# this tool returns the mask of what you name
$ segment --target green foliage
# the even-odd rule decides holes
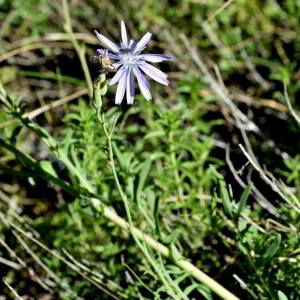
[[[116,25],[120,19],[125,19],[134,38],[148,31],[155,33],[151,48],[176,56],[176,62],[164,67],[166,72],[170,71],[171,83],[167,89],[153,85],[153,101],[147,102],[138,94],[132,107],[116,107],[112,106],[114,95],[103,76],[100,83],[101,91],[99,101],[94,103],[85,95],[37,116],[28,118],[24,114],[85,88],[82,69],[63,27],[64,21],[59,4],[46,0],[0,0],[0,34],[3,44],[0,50],[0,213],[1,268],[3,278],[20,296],[35,299],[49,296],[60,299],[218,299],[206,285],[200,283],[176,265],[182,255],[241,299],[278,300],[297,300],[300,294],[299,238],[300,164],[299,128],[287,110],[282,83],[286,84],[293,108],[299,115],[299,30],[300,10],[299,1],[254,1],[236,0],[215,15],[226,1],[113,1],[109,3],[95,0],[68,1],[74,31],[80,44],[86,48],[86,56],[94,53],[93,29],[98,29],[116,41],[119,35]],[[258,161],[273,183],[279,185],[290,204],[284,201],[268,187],[264,186],[240,153],[237,144],[244,143],[234,117],[192,60],[191,51],[182,44],[182,33],[191,42],[220,87],[224,86],[237,107],[259,127],[259,132],[245,131]],[[113,128],[112,145],[115,166],[120,184],[127,199],[133,225],[168,247],[171,253],[169,259],[163,257],[140,241],[136,241],[129,232],[104,216],[104,208],[109,207],[122,218],[128,220],[122,196],[118,190],[113,172],[107,138],[95,112],[94,107],[104,109],[104,116],[109,133]],[[223,149],[226,142],[231,144],[231,157],[234,167],[240,167],[233,178]],[[261,205],[258,189],[277,210],[279,217],[272,215]],[[7,297],[13,295],[6,284],[0,291],[0,296]],[[242,190],[235,182],[238,176],[244,181]],[[117,111],[120,116],[115,128],[114,120]]]

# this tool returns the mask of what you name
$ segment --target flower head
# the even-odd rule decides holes
[[[136,77],[139,87],[143,95],[147,100],[151,100],[150,84],[144,75],[144,73],[156,81],[164,85],[168,85],[167,75],[155,67],[148,63],[149,62],[155,63],[167,60],[171,60],[174,58],[168,55],[156,54],[140,54],[147,46],[148,43],[152,35],[149,31],[143,36],[139,42],[132,39],[129,40],[127,34],[124,22],[122,20],[121,25],[121,35],[122,39],[119,46],[95,30],[96,36],[108,49],[111,53],[103,49],[97,49],[99,56],[106,55],[111,60],[119,60],[112,65],[118,70],[109,83],[110,87],[118,83],[115,99],[115,104],[121,104],[126,91],[127,104],[133,104],[135,93],[135,77]]]

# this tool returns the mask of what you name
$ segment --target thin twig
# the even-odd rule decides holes
[[[212,20],[226,8],[230,5],[231,5],[234,0],[229,0],[226,2],[218,9],[212,14],[209,17],[204,23],[208,23],[212,21]]]
[[[282,199],[286,201],[289,205],[299,213],[300,213],[300,209],[292,203],[291,202],[285,195],[274,181],[270,180],[269,178],[261,168],[260,166],[255,163],[255,162],[247,152],[241,144],[239,144],[239,146],[243,153],[254,168],[261,176],[264,181],[271,187],[273,191],[280,195]]]
[[[97,277],[93,273],[93,278],[91,278],[86,275],[82,272],[81,272],[79,267],[74,264],[71,263],[62,256],[56,251],[50,249],[35,238],[33,236],[31,233],[28,233],[21,228],[16,225],[12,222],[6,219],[6,218],[1,212],[0,214],[0,218],[9,226],[10,226],[20,233],[28,238],[38,245],[40,247],[51,254],[59,260],[66,264],[69,267],[74,271],[80,275],[85,279],[90,282],[98,288],[108,294],[113,298],[116,300],[120,300],[117,296],[113,295],[113,294],[101,285],[97,283],[103,284],[104,283],[100,281],[99,273]],[[119,285],[118,287],[114,282],[109,281],[109,283],[116,287],[116,289],[120,289]]]
[[[11,257],[16,259],[18,261],[19,265],[20,265],[24,268],[26,267],[26,263],[21,259],[19,258],[15,252],[16,251],[14,251],[9,247],[5,241],[0,238],[0,243],[8,252]]]
[[[10,290],[18,300],[24,300],[23,298],[19,296],[15,289],[6,281],[3,279],[3,282]]]
[[[14,269],[19,270],[23,267],[22,266],[12,261],[6,259],[0,256],[0,264],[4,264]]]
[[[180,36],[189,52],[190,52],[192,58],[202,73],[202,77],[203,81],[207,82],[213,91],[222,99],[241,121],[242,123],[243,128],[250,131],[259,132],[259,128],[243,113],[240,111],[228,96],[228,93],[225,93],[223,89],[219,86],[215,79],[212,76],[205,65],[202,61],[194,48],[190,43],[187,38],[184,34],[180,34]]]
[[[290,112],[299,126],[300,126],[300,118],[297,114],[292,107],[289,97],[287,89],[287,85],[284,81],[284,93],[285,99],[286,101]]]
[[[30,248],[23,240],[15,231],[12,231],[12,232],[15,236],[19,242],[25,250],[25,251],[29,253],[30,255],[43,270],[51,277],[52,277],[57,284],[60,285],[61,281],[62,280],[44,264],[39,258]]]
[[[257,189],[252,181],[251,182],[252,186],[251,191],[254,195],[255,198],[258,203],[270,213],[277,217],[281,217],[280,216],[277,212],[276,207],[273,206]],[[235,179],[239,184],[242,188],[246,189],[246,185],[240,177],[233,164],[230,158],[230,146],[231,145],[227,144],[225,154],[226,162]],[[249,182],[251,180],[248,180],[248,184]]]

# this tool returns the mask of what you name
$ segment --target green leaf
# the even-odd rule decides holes
[[[247,257],[250,257],[250,252],[246,245],[245,245],[241,242],[239,242],[238,245],[238,247],[243,254]]]
[[[0,99],[5,106],[10,110],[12,110],[13,106],[13,103],[11,98],[7,96],[6,92],[0,80]]]
[[[150,159],[147,159],[143,164],[141,171],[139,175],[139,181],[137,189],[136,194],[137,201],[139,201],[141,196],[142,191],[144,187],[144,185],[150,171],[152,162]]]
[[[125,169],[125,164],[124,159],[122,154],[118,148],[116,144],[116,143],[113,142],[113,144],[112,142],[113,148],[117,158],[120,165],[123,170]]]
[[[246,204],[248,198],[251,192],[251,184],[249,184],[243,192],[240,198],[239,204],[238,206],[238,210],[235,218],[237,219],[235,220],[238,220],[240,215],[242,212]]]
[[[271,260],[278,250],[280,246],[281,240],[281,235],[279,234],[277,234],[275,238],[271,244],[267,249],[265,252],[262,257],[262,263],[263,265],[267,265]]]
[[[168,246],[176,243],[177,240],[180,235],[179,231],[177,230],[172,231],[170,234],[169,234],[165,236],[161,236],[161,241],[162,241],[164,245]]]
[[[203,284],[199,284],[197,290],[202,294],[205,299],[209,300],[213,300],[212,292],[211,291],[207,286]]]
[[[219,180],[219,185],[222,201],[223,199],[224,210],[226,215],[231,217],[232,219],[232,207],[229,194],[224,180]]]
[[[38,162],[41,168],[48,173],[55,177],[58,177],[55,170],[54,169],[51,162],[49,161],[43,160]]]
[[[173,262],[177,262],[178,260],[182,260],[183,258],[179,251],[178,250],[173,242],[172,242],[169,247],[170,253],[170,257],[169,257]]]
[[[158,131],[153,131],[145,135],[144,139],[147,139],[155,137],[161,137],[166,135],[165,131],[163,130],[156,130]]]
[[[153,213],[155,221],[155,225],[156,233],[159,235],[157,236],[161,236],[160,228],[159,223],[160,225],[159,220],[159,213],[158,215],[159,207],[159,199],[157,196],[155,199],[155,203]]]
[[[166,156],[166,153],[164,152],[160,152],[156,151],[158,152],[149,153],[149,159],[153,161],[163,158],[167,157]]]
[[[283,292],[279,290],[278,293],[278,299],[281,300],[288,300],[288,298]]]
[[[16,129],[15,127],[12,133],[12,137],[11,135],[10,140],[11,145],[15,146],[17,142],[17,138],[21,131],[23,127],[24,126],[19,126],[21,125],[17,126],[16,125]]]
[[[232,218],[233,218],[232,210],[232,206],[229,193],[228,192],[224,178],[213,166],[210,166],[210,167],[217,178],[219,186],[219,190],[223,201],[224,211],[226,215]]]
[[[134,153],[130,152],[121,153],[121,152],[118,148],[117,144],[115,143],[113,143],[113,148],[119,163],[122,170],[126,172],[134,172],[134,170],[136,166],[137,162],[133,161],[134,157]]]

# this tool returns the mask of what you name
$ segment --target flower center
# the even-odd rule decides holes
[[[124,63],[123,64],[128,66],[133,65],[136,63],[136,59],[135,55],[134,55],[130,52],[132,51],[128,52],[128,49],[124,49],[126,50],[121,50],[119,56],[120,56],[120,60]]]

